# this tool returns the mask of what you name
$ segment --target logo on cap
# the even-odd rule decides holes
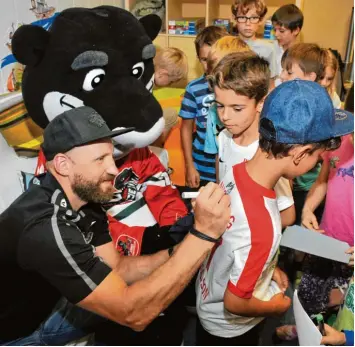
[[[336,111],[335,116],[335,120],[345,120],[348,116],[345,112],[341,111]]]
[[[98,113],[92,113],[89,117],[88,119],[90,124],[96,125],[96,126],[101,128],[106,122],[103,119]]]

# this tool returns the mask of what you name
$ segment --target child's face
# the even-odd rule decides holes
[[[260,18],[256,11],[255,6],[252,6],[246,14],[244,14],[239,10],[235,19],[236,19],[236,25],[239,34],[242,39],[246,40],[250,39],[254,39],[257,31],[260,24]],[[241,23],[242,20],[245,23]]]
[[[315,73],[307,74],[304,73],[300,67],[298,63],[293,63],[291,67],[291,69],[286,69],[285,66],[282,66],[282,71],[280,75],[281,81],[283,82],[293,80],[297,78],[302,80],[306,80],[315,81]]]
[[[275,32],[275,36],[280,46],[281,46],[285,49],[289,48],[295,41],[300,31],[300,29],[298,28],[292,31],[289,29],[279,25],[280,24],[273,23],[274,30]]]
[[[255,100],[242,95],[236,94],[233,90],[221,89],[216,87],[214,88],[216,105],[219,118],[228,131],[234,135],[240,135],[250,127],[253,123],[258,121],[259,117],[258,109],[258,105]]]
[[[212,47],[206,44],[205,44],[200,48],[199,53],[199,57],[198,57],[201,64],[203,68],[205,74],[207,71],[207,61],[209,53]]]
[[[172,82],[169,77],[168,72],[167,70],[163,69],[158,69],[155,71],[154,78],[154,82],[157,87],[164,87],[169,86]]]
[[[328,65],[325,70],[325,74],[323,79],[319,81],[320,85],[324,87],[324,88],[328,88],[332,83],[334,79],[335,75],[335,71],[330,67]]]

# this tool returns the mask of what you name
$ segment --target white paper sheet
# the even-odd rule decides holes
[[[304,310],[300,302],[298,297],[297,290],[295,290],[293,300],[293,307],[295,318],[299,343],[300,346],[320,346],[321,342],[322,336],[318,329]]]
[[[287,227],[282,236],[280,245],[325,258],[331,259],[339,262],[348,263],[351,255],[344,252],[351,247],[346,243],[308,229],[294,225],[295,226]]]

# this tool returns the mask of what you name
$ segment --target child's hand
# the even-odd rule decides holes
[[[324,231],[319,229],[319,225],[316,217],[312,211],[308,209],[303,209],[302,214],[302,226],[306,227],[305,228],[313,230],[320,233],[323,233]]]
[[[351,256],[349,260],[348,266],[353,267],[354,267],[354,247],[349,248],[346,252],[347,254],[351,254]]]
[[[328,307],[333,307],[338,306],[342,304],[344,300],[344,292],[337,288],[333,288],[330,292],[329,296],[329,300]]]
[[[286,297],[283,293],[279,293],[275,295],[270,299],[270,303],[272,303],[273,304],[275,308],[274,312],[278,315],[282,315],[283,313],[287,311],[291,304],[291,300],[287,295]]]
[[[286,274],[278,267],[276,267],[273,274],[272,279],[273,280],[276,282],[280,289],[283,293],[285,292],[288,286],[288,278]]]
[[[186,170],[186,185],[191,188],[198,188],[200,184],[200,177],[199,173],[194,166],[190,167],[187,167]]]
[[[346,338],[344,333],[342,332],[340,332],[331,327],[327,324],[324,324],[325,335],[322,339],[321,341],[321,345],[344,345],[346,342]]]

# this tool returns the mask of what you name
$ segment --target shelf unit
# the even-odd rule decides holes
[[[165,24],[161,32],[155,40],[154,44],[161,47],[175,47],[184,51],[188,58],[189,66],[188,81],[201,76],[203,72],[199,62],[196,56],[194,41],[196,37],[195,35],[178,35],[168,34],[168,26],[169,20],[189,19],[198,18],[204,18],[206,26],[211,25],[215,19],[220,18],[227,19],[231,19],[231,5],[234,0],[165,0]],[[268,11],[265,20],[271,17],[277,8],[283,5],[293,3],[302,10],[304,0],[265,0],[268,7]],[[138,0],[124,0],[125,9],[131,11],[135,4]],[[184,87],[187,81],[183,81],[177,86]],[[260,24],[260,35],[263,31],[263,23]]]

